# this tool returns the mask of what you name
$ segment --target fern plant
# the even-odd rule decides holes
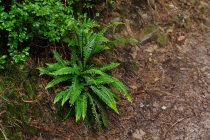
[[[70,85],[62,91],[58,92],[54,100],[54,104],[58,103],[62,106],[66,103],[70,105],[70,110],[74,112],[77,123],[80,120],[86,120],[90,122],[96,122],[100,130],[103,126],[108,127],[107,113],[106,115],[105,107],[107,106],[113,110],[117,113],[119,113],[116,104],[116,99],[120,99],[119,98],[115,91],[117,90],[124,94],[125,97],[131,102],[131,97],[123,83],[116,78],[106,73],[108,71],[120,65],[117,63],[113,63],[99,67],[94,65],[90,60],[92,56],[104,50],[109,49],[108,45],[103,45],[109,42],[109,39],[103,36],[107,29],[111,26],[117,25],[118,23],[111,24],[100,31],[96,33],[92,31],[90,27],[87,27],[89,20],[84,20],[83,24],[74,27],[75,31],[73,34],[73,38],[64,40],[70,46],[71,52],[71,60],[63,60],[61,56],[54,50],[54,56],[58,62],[51,64],[47,64],[47,68],[37,68],[41,71],[40,75],[46,74],[55,78],[50,82],[49,82],[46,88],[50,88],[62,82],[68,83]],[[96,22],[92,27],[98,26]]]

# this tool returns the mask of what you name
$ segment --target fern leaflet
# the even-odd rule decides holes
[[[117,63],[113,63],[106,65],[99,69],[102,71],[105,71],[110,70],[119,66],[121,64]]]
[[[84,63],[84,68],[86,65],[86,63],[89,58],[90,57],[92,53],[93,47],[95,45],[95,41],[97,36],[96,35],[92,35],[94,36],[88,41],[90,42],[87,42],[86,47],[85,45],[83,49],[84,57],[84,61],[83,59]]]
[[[110,80],[112,80],[112,82],[110,84],[118,90],[122,92],[123,93],[126,98],[127,96],[127,98],[131,103],[132,101],[131,96],[128,92],[126,88],[123,83],[118,80],[117,78],[111,77],[110,76]]]
[[[97,87],[93,86],[91,86],[91,88],[96,95],[102,100],[112,109],[117,113],[119,113],[117,109],[115,100],[114,100],[112,92],[107,88],[101,85]]]
[[[108,119],[105,108],[104,107],[101,102],[97,99],[95,99],[97,98],[93,96],[94,101],[97,107],[100,112],[103,124],[107,129],[108,125]]]
[[[46,89],[54,86],[55,85],[60,83],[61,82],[67,81],[68,80],[72,78],[72,76],[70,75],[60,75],[62,76],[54,77],[56,78],[51,81],[51,83],[50,81],[46,87]]]
[[[83,119],[84,120],[85,119],[87,111],[87,94],[85,93],[81,95],[80,95],[79,99],[76,101],[75,112],[76,118],[76,122],[80,120],[81,116]]]
[[[74,68],[70,67],[66,67],[62,68],[58,70],[54,71],[56,72],[49,73],[55,76],[63,75],[72,74],[79,74],[79,67],[72,67]]]
[[[54,100],[54,104],[55,104],[63,98],[66,97],[71,90],[70,88],[67,89],[62,91],[57,94]]]
[[[55,50],[54,52],[53,50],[54,56],[58,62],[59,63],[63,66],[67,66],[65,64],[65,62],[61,57]]]
[[[96,69],[89,69],[85,71],[80,74],[89,74],[93,75],[96,74],[101,75],[105,75],[105,73],[100,70]]]
[[[98,125],[99,130],[103,129],[102,128],[102,127],[99,115],[97,112],[95,104],[93,99],[91,95],[89,93],[86,95],[88,95],[91,107],[92,111],[92,116],[93,114],[94,118]]]

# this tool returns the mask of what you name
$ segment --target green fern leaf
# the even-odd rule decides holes
[[[72,95],[69,102],[72,106],[73,105],[80,95],[83,89],[84,85],[78,82],[78,80],[79,80],[77,76],[75,76],[72,81]]]
[[[47,64],[48,67],[45,68],[39,67],[36,69],[40,70],[40,75],[42,75],[46,74],[52,76],[52,74],[51,73],[59,69],[63,68],[64,67],[60,64],[56,63],[52,64]]]
[[[99,69],[102,71],[105,71],[110,70],[119,66],[121,64],[117,63],[113,63],[106,65]]]
[[[93,98],[95,103],[97,107],[100,112],[103,124],[107,129],[108,126],[108,119],[106,111],[104,107],[98,99],[96,99],[93,95],[92,99]]]
[[[107,88],[103,86],[99,85],[101,86],[95,87],[96,86],[91,86],[91,88],[96,95],[102,100],[112,109],[117,113],[119,113],[117,107],[116,108],[116,103],[113,97],[113,95],[111,91]]]
[[[95,45],[94,49],[92,53],[92,54],[96,54],[104,50],[106,50],[111,49],[107,46],[98,44],[96,45]]]
[[[95,44],[95,42],[97,35],[93,35],[89,40],[89,42],[87,42],[87,44],[83,47],[84,61],[84,66],[86,66],[86,63],[90,56],[91,56],[93,49],[93,48]]]
[[[63,66],[67,66],[65,64],[65,62],[61,57],[55,50],[54,52],[53,50],[54,56],[58,62],[59,63]]]
[[[94,77],[92,75],[91,77],[89,76],[90,77],[86,76],[87,78],[86,77],[87,81],[86,79],[86,85],[90,85],[88,86],[92,85],[107,84],[112,83],[110,82],[114,82],[110,80],[110,76],[108,76],[108,75],[104,73],[103,77],[102,75],[92,78]]]
[[[75,104],[75,113],[76,121],[77,123],[80,119],[82,114],[82,110],[81,107],[82,109],[81,105],[82,107],[81,100],[77,100]]]
[[[74,74],[79,74],[79,67],[72,67],[74,68],[70,67],[65,67],[63,68],[62,68],[54,72],[50,73],[51,74],[55,76],[61,75]]]
[[[65,93],[65,97],[64,95],[61,103],[62,107],[63,106],[67,100],[71,99],[71,97],[73,93],[73,87],[72,86],[67,89],[68,90],[66,94]]]
[[[37,68],[40,72],[40,77],[42,75],[51,73],[52,71],[51,72],[49,68],[45,68],[39,67]]]
[[[74,89],[72,92],[72,95],[69,102],[71,105],[74,105],[75,101],[77,100],[80,95],[83,88],[82,86],[77,86],[76,88],[78,89]]]
[[[92,115],[93,115],[95,120],[98,125],[99,130],[101,131],[102,127],[99,115],[97,112],[96,107],[96,105],[93,99],[89,93],[86,95],[88,95],[91,107],[92,111]]]
[[[63,75],[59,76],[54,79],[50,82],[48,84],[46,87],[46,89],[54,86],[55,85],[60,83],[61,82],[67,81],[68,80],[72,78],[72,76],[70,75]]]
[[[48,67],[46,68],[48,68],[52,71],[54,71],[59,69],[64,68],[64,66],[58,63],[54,63],[52,64],[47,64]]]
[[[118,80],[117,78],[111,77],[110,76],[110,80],[113,82],[109,83],[118,90],[122,92],[123,93],[126,98],[127,96],[127,98],[131,103],[132,101],[131,96],[128,92],[126,88],[123,83]]]
[[[97,85],[100,84],[108,84],[113,82],[113,80],[111,80],[111,76],[109,76],[106,74],[102,76],[101,75],[96,77],[94,80],[94,81]]]
[[[75,112],[76,118],[76,122],[80,120],[81,116],[83,119],[84,120],[85,119],[87,111],[87,94],[86,93],[81,95],[80,95],[79,99],[76,101]]]
[[[105,75],[105,73],[100,70],[96,69],[89,69],[85,71],[80,74],[88,74],[95,75],[96,74],[101,75]]]
[[[86,118],[87,110],[87,93],[84,93],[81,97],[81,103],[82,109],[81,107],[82,112],[82,116],[83,120]]]
[[[69,88],[67,89],[62,91],[57,94],[54,100],[54,104],[55,104],[59,101],[67,96],[71,91],[71,89]]]

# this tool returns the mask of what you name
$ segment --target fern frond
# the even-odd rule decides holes
[[[74,105],[75,101],[77,100],[80,95],[83,88],[84,87],[79,85],[76,87],[77,88],[72,91],[72,95],[69,101],[70,104],[73,105]]]
[[[95,46],[93,50],[92,54],[95,54],[101,52],[101,51],[111,49],[107,46],[98,44],[96,45]]]
[[[60,65],[61,64],[62,66],[66,66],[65,63],[65,62],[61,57],[56,51],[53,51],[54,55],[54,56]]]
[[[113,77],[106,74],[102,76],[99,76],[91,81],[91,80],[88,82],[86,83],[89,85],[96,85],[105,84],[109,84],[124,94],[124,95],[130,102],[132,101],[131,97],[123,83],[116,78]],[[115,95],[114,95],[117,99],[119,97]]]
[[[55,76],[61,75],[74,74],[79,74],[79,69],[81,68],[77,67],[72,67],[74,68],[70,67],[66,67],[62,68],[58,70],[54,71],[56,72],[49,73]]]
[[[97,107],[100,112],[102,121],[104,126],[107,128],[108,126],[108,119],[107,114],[105,108],[102,104],[97,98],[93,96],[92,98],[93,98],[95,103]]]
[[[71,99],[71,97],[73,93],[73,87],[71,85],[67,90],[66,94],[64,95],[66,96],[63,96],[61,104],[63,106],[67,100]]]
[[[106,65],[99,69],[102,71],[105,71],[110,70],[119,66],[121,64],[117,63],[113,63]]]
[[[36,68],[40,71],[40,76],[46,74],[48,74],[52,72],[51,69],[47,68],[40,67]]]
[[[98,76],[97,77],[89,76],[84,76],[86,80],[86,85],[90,86],[91,85],[107,84],[113,82],[111,81],[110,80],[110,76],[107,76],[106,74]]]
[[[109,83],[118,90],[123,93],[126,98],[131,102],[132,102],[131,96],[128,92],[126,88],[123,83],[116,78],[112,77],[110,77],[110,80],[113,82]]]
[[[76,121],[77,123],[80,119],[82,114],[82,108],[81,110],[82,106],[81,101],[80,99],[76,101],[75,106],[75,113]]]
[[[71,58],[72,66],[77,64],[77,61],[79,61],[77,54],[77,50],[76,46],[72,46],[71,49]]]
[[[103,101],[112,109],[117,113],[119,113],[117,107],[116,108],[116,103],[113,97],[113,95],[111,91],[107,88],[101,85],[97,87],[93,86],[91,86],[91,88],[96,95]]]
[[[70,75],[63,75],[55,77],[55,79],[54,79],[50,82],[48,84],[45,88],[46,89],[54,86],[55,85],[61,83],[59,82],[63,82],[66,81],[72,78],[72,76]]]
[[[83,89],[84,85],[80,83],[79,83],[78,79],[79,81],[78,76],[75,76],[72,81],[72,95],[69,102],[72,106],[73,105],[80,95]]]
[[[79,99],[76,101],[75,112],[76,118],[76,122],[80,120],[81,116],[83,119],[84,120],[85,119],[87,111],[87,94],[85,93],[81,95],[80,95]]]
[[[105,73],[100,70],[96,69],[89,69],[85,71],[80,74],[88,74],[95,75],[96,74],[101,75],[105,75]]]
[[[55,63],[49,64],[48,63],[46,64],[48,68],[52,70],[55,70],[65,67],[63,66],[62,65],[58,63]]]
[[[71,88],[69,88],[67,89],[62,91],[58,93],[57,94],[54,99],[54,104],[55,104],[59,101],[65,97],[71,92]],[[63,102],[63,104],[64,104],[64,103]]]
[[[91,36],[86,45],[83,47],[83,52],[84,58],[83,62],[84,60],[84,66],[86,66],[87,61],[90,57],[92,53],[94,45],[95,45],[95,42],[97,35],[92,34],[94,35],[92,36]]]
[[[97,112],[96,105],[91,95],[89,93],[87,94],[89,98],[89,101],[91,102],[89,102],[91,106],[92,111],[92,115],[93,115],[95,120],[98,125],[99,130],[101,131],[102,127],[99,114]]]

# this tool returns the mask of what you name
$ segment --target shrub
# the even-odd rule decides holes
[[[16,63],[25,61],[27,56],[28,56],[29,46],[25,45],[24,42],[29,41],[35,39],[39,40],[42,39],[48,40],[52,42],[59,42],[64,35],[71,29],[69,25],[76,24],[73,14],[72,6],[64,7],[66,6],[57,0],[50,1],[46,0],[38,1],[25,1],[17,2],[13,0],[9,6],[0,1],[0,29],[1,37],[0,41],[4,43],[0,43],[9,46],[7,47],[2,45],[0,49],[7,48],[7,53],[11,58],[11,63]]]
[[[54,78],[46,87],[47,88],[53,87],[55,85],[65,81],[68,85],[65,89],[58,92],[54,100],[54,103],[58,103],[62,106],[67,103],[70,107],[70,111],[74,113],[76,118],[76,123],[80,120],[86,120],[90,122],[97,122],[98,126],[101,130],[102,126],[108,127],[108,122],[105,107],[107,106],[113,110],[117,113],[119,113],[117,108],[115,99],[119,99],[119,98],[114,89],[116,89],[124,94],[125,98],[126,96],[129,101],[131,101],[130,95],[127,91],[126,87],[117,79],[106,73],[107,71],[112,69],[118,66],[118,63],[113,63],[99,67],[90,62],[91,57],[100,52],[110,48],[105,44],[110,41],[103,35],[108,27],[118,24],[118,23],[111,24],[97,33],[92,31],[87,25],[89,25],[90,20],[86,20],[79,26],[74,26],[75,31],[72,39],[67,39],[65,40],[70,47],[71,51],[71,61],[63,60],[59,54],[55,50],[54,55],[57,61],[56,63],[51,64],[47,64],[47,68],[37,68],[41,71],[41,75],[46,74]],[[95,24],[94,26],[96,27],[99,25]]]

